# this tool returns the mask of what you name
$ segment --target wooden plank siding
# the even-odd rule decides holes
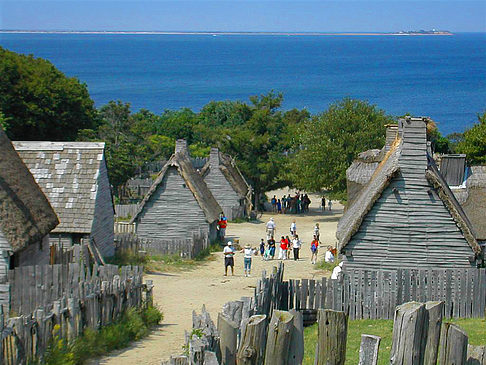
[[[224,213],[228,220],[232,220],[239,217],[233,216],[233,211],[237,211],[237,209],[232,209],[240,207],[240,198],[221,171],[218,167],[213,167],[211,166],[208,173],[204,178],[204,180],[208,186],[212,193],[215,198],[222,208]],[[244,212],[244,209],[241,210]]]
[[[191,237],[193,233],[200,232],[207,232],[208,236],[214,235],[210,230],[210,224],[207,222],[203,211],[197,202],[193,194],[186,185],[185,181],[179,174],[176,167],[173,166],[168,168],[163,180],[151,197],[138,217],[136,221],[136,228],[137,236],[143,239],[155,240],[180,239]]]
[[[469,257],[473,254],[466,239],[451,215],[448,209],[426,177],[425,172],[427,168],[426,138],[424,122],[412,122],[403,130],[403,145],[399,159],[400,171],[391,181],[365,217],[361,225],[347,245],[346,250],[353,254],[345,257],[345,265],[346,269],[368,268],[385,269],[408,268],[465,268],[475,266],[469,262]]]

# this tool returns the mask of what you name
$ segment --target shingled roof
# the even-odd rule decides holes
[[[251,190],[249,185],[237,167],[234,159],[230,156],[219,151],[219,168],[225,177],[230,184],[238,195],[242,198],[246,198],[248,194]],[[211,162],[209,158],[205,165],[201,170],[200,174],[204,177],[208,174],[211,166]]]
[[[395,176],[400,172],[400,164],[399,159],[402,152],[403,140],[398,134],[397,137],[367,183],[359,193],[354,202],[346,211],[338,224],[336,235],[339,242],[339,250],[342,251],[360,227],[365,217]],[[433,159],[428,155],[425,177],[433,187],[437,189],[438,194],[440,198],[444,203],[472,250],[476,254],[480,252],[480,247],[475,237],[474,229],[459,203],[438,170]]]
[[[59,217],[60,223],[52,232],[58,233],[77,233],[86,234],[91,232],[95,209],[95,203],[97,194],[100,165],[104,158],[104,143],[84,142],[40,142],[23,141],[12,143],[22,159],[27,166],[44,193],[48,198],[50,203]]]
[[[58,219],[53,209],[32,176],[28,169],[17,154],[8,138],[0,127],[0,153],[2,157],[0,159],[0,225],[2,232],[12,247],[14,252],[21,250],[31,244],[41,241],[58,223]]]
[[[172,155],[160,172],[146,195],[140,204],[137,212],[131,220],[131,223],[135,222],[137,218],[143,210],[146,204],[162,182],[166,173],[170,167],[176,167],[180,175],[184,180],[187,186],[193,194],[198,204],[204,212],[207,223],[213,223],[219,219],[219,214],[223,212],[222,208],[221,208],[203,180],[201,176],[194,168],[190,158],[186,150],[180,150],[176,149],[176,153]]]

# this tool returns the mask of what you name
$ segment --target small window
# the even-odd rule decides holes
[[[186,184],[185,183],[183,184],[182,185],[183,188],[187,188]]]

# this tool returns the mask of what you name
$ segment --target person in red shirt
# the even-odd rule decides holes
[[[219,238],[222,244],[223,243],[225,242],[225,233],[227,226],[227,218],[223,215],[225,214],[220,214],[220,217],[218,223],[217,222],[219,233]]]
[[[280,244],[280,248],[279,255],[278,259],[282,260],[286,260],[287,259],[288,243],[287,239],[282,236],[281,239]]]
[[[312,251],[311,262],[313,264],[315,264],[317,260],[317,256],[318,252],[319,241],[316,236],[315,234],[312,242],[311,243],[311,253]]]

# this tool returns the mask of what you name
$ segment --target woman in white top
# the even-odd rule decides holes
[[[297,261],[299,258],[299,251],[301,247],[301,242],[298,236],[297,234],[292,241],[292,242],[294,261]]]
[[[319,223],[316,223],[314,229],[314,237],[315,235],[318,241],[320,238],[320,230]]]
[[[292,236],[296,236],[296,222],[297,221],[293,220],[290,226],[290,233]]]
[[[334,263],[334,258],[335,260],[333,253],[331,252],[332,248],[332,246],[328,246],[327,249],[325,256],[325,262],[328,263]]]
[[[251,248],[251,247],[248,243],[241,252],[245,253],[244,254],[244,265],[245,277],[249,277],[250,275],[251,269],[252,257],[254,254],[255,250]]]

